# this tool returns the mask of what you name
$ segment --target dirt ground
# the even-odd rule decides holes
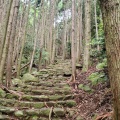
[[[77,115],[81,116],[83,120],[113,120],[111,119],[112,113],[112,95],[111,93],[109,81],[106,81],[108,82],[97,84],[99,85],[92,86],[89,80],[87,80],[88,76],[92,73],[97,71],[95,67],[94,66],[90,68],[89,69],[87,72],[83,73],[79,70],[77,77],[77,79],[75,83],[74,84],[72,83],[71,85],[73,89],[73,92],[75,95],[76,96],[75,99],[76,100],[78,104],[76,108],[77,110]],[[80,84],[89,85],[93,92],[85,92],[84,90],[78,89],[78,85]]]

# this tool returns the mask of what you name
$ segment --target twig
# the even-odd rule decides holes
[[[49,120],[51,120],[52,113],[53,109],[53,107],[51,107],[49,115]]]

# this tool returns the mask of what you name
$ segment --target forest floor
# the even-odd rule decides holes
[[[83,73],[80,69],[77,75],[77,79],[76,82],[75,84],[70,84],[72,85],[73,90],[72,90],[76,97],[75,96],[76,103],[77,101],[77,107],[76,105],[77,112],[76,116],[79,115],[81,116],[83,120],[112,120],[111,115],[112,117],[112,96],[109,83],[108,82],[108,81],[104,83],[100,83],[94,86],[93,87],[88,79],[88,76],[93,73],[97,71],[95,66],[94,66],[90,68],[89,69],[88,71]],[[88,86],[92,89],[92,92],[86,91],[78,88],[79,83],[80,84],[82,84]],[[76,88],[75,85],[76,84],[78,86]]]
[[[73,83],[69,82],[71,74],[71,62],[68,60],[64,61],[60,60],[56,64],[47,66],[45,69],[41,69],[39,72],[35,71],[33,71],[31,76],[28,72],[25,76],[24,74],[20,81],[17,79],[14,80],[14,83],[18,82],[17,84],[13,86],[10,90],[4,93],[0,99],[0,120],[111,120],[112,102],[112,95],[111,93],[109,84],[107,82],[98,84],[99,85],[92,86],[89,80],[88,81],[88,76],[92,73],[97,71],[95,66],[91,67],[88,71],[83,73],[80,69],[77,69],[77,79],[75,83]],[[81,89],[78,87],[80,84],[91,87],[85,90]],[[0,90],[0,95],[2,92],[2,90]],[[25,82],[21,84],[21,81]]]

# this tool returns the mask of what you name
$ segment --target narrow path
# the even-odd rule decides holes
[[[26,83],[16,87],[11,88],[14,89],[12,90],[18,91],[23,93],[22,97],[19,100],[18,96],[8,93],[2,98],[0,98],[0,120],[70,120],[72,115],[73,118],[74,112],[72,111],[75,106],[76,106],[76,102],[74,100],[74,96],[72,92],[71,91],[71,87],[68,85],[66,80],[67,80],[71,73],[71,66],[70,61],[64,61],[60,60],[59,63],[58,63],[54,65],[50,65],[45,69],[40,70],[42,71],[37,72],[33,72],[33,75],[39,78],[37,81],[26,82]]]

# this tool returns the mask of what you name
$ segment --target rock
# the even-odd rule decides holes
[[[52,100],[59,100],[63,99],[63,96],[59,95],[53,95],[49,96],[49,99]]]
[[[40,110],[40,111],[39,115],[42,116],[48,117],[50,112],[50,108],[43,108],[41,109]]]
[[[27,115],[34,116],[35,115],[39,115],[39,110],[31,109],[27,110],[26,111]]]
[[[24,115],[23,111],[17,110],[19,111],[17,111],[14,113],[16,117],[23,117]]]
[[[37,78],[32,75],[28,73],[27,73],[23,75],[23,80],[25,83],[30,82],[37,82],[38,80],[38,78]]]
[[[6,96],[6,92],[4,91],[0,88],[0,97],[5,97]]]
[[[79,69],[83,68],[82,67],[82,65],[80,64],[76,64],[76,68]]]
[[[63,75],[63,76],[68,77],[70,77],[72,75],[71,71],[65,71]]]
[[[19,78],[14,78],[12,81],[13,86],[20,85],[24,84],[23,83],[22,80],[18,79]]]
[[[60,117],[64,117],[65,116],[65,112],[64,109],[60,108],[54,108],[53,111],[56,116]]]
[[[73,107],[77,105],[75,101],[73,100],[68,100],[67,99],[66,104],[68,107]]]

